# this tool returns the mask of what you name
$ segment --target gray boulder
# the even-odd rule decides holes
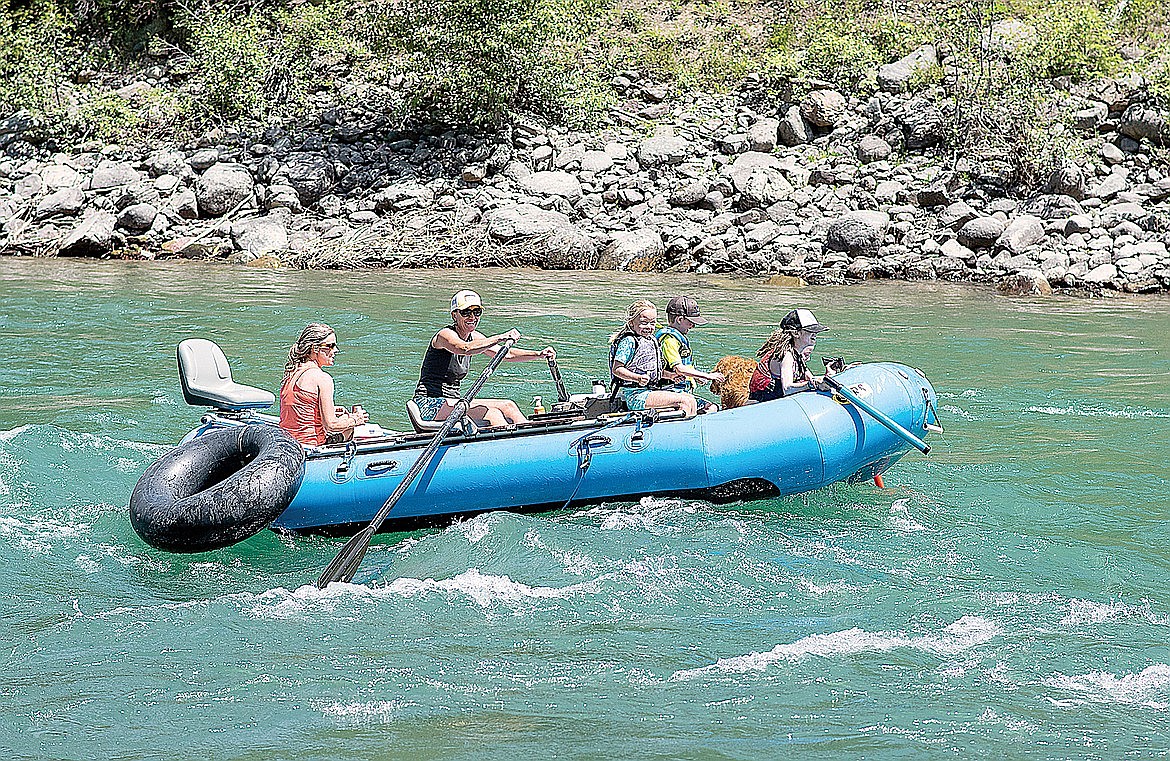
[[[1119,133],[1137,140],[1147,140],[1157,145],[1165,145],[1170,143],[1170,123],[1164,114],[1145,104],[1134,104],[1126,108],[1121,118],[1118,128]]]
[[[170,207],[180,218],[187,219],[197,219],[199,215],[199,210],[198,201],[195,192],[190,189],[184,189],[174,194],[170,200]]]
[[[110,191],[136,183],[143,179],[142,175],[129,163],[108,161],[101,161],[94,170],[89,183],[89,189],[98,192]]]
[[[648,138],[640,143],[636,152],[637,161],[642,168],[648,168],[680,164],[693,153],[693,148],[690,142],[683,138],[675,136],[657,136]]]
[[[34,212],[34,219],[39,221],[60,215],[75,215],[81,210],[84,204],[84,194],[80,187],[72,187],[59,190],[43,198],[38,204]]]
[[[1034,197],[1025,202],[1022,208],[1028,213],[1036,216],[1043,220],[1059,220],[1083,214],[1084,210],[1078,202],[1070,196],[1057,194],[1042,194]]]
[[[104,211],[90,211],[66,237],[59,248],[58,256],[103,256],[112,250],[116,218],[114,214]]]
[[[225,214],[239,206],[246,206],[254,196],[253,189],[254,185],[252,176],[245,166],[232,163],[216,163],[200,176],[195,185],[195,192],[201,216],[217,217]]]
[[[189,175],[191,171],[185,155],[180,151],[170,150],[161,150],[151,154],[145,162],[149,175],[156,178],[165,175],[172,175],[176,177],[181,177]]]
[[[220,156],[219,151],[214,148],[203,148],[193,153],[186,161],[190,168],[198,172],[202,172],[210,168],[219,162]]]
[[[42,169],[40,174],[44,187],[51,190],[74,187],[79,187],[81,183],[80,175],[73,167],[62,164],[55,164]]]
[[[801,114],[799,106],[793,105],[786,112],[778,127],[778,138],[783,145],[791,147],[808,143],[813,139],[813,132],[811,127]]]
[[[936,145],[944,138],[946,131],[946,121],[940,109],[929,97],[918,96],[907,103],[897,118],[904,128],[906,149],[911,150],[919,150]]]
[[[988,248],[995,244],[1006,228],[1006,222],[994,216],[975,217],[961,226],[957,236],[960,243],[969,248]]]
[[[485,214],[489,234],[497,240],[508,241],[550,234],[560,229],[571,227],[572,223],[566,215],[556,211],[543,209],[531,204],[519,204],[514,206],[492,209]]]
[[[1075,111],[1072,115],[1073,123],[1076,129],[1084,133],[1095,134],[1100,125],[1108,118],[1109,110],[1107,105],[1099,101],[1095,101],[1085,108]]]
[[[519,182],[520,186],[528,193],[539,196],[556,196],[563,197],[571,203],[576,203],[583,196],[583,191],[580,181],[572,174],[560,171],[539,171],[530,175]]]
[[[939,220],[940,224],[953,230],[957,230],[970,221],[974,219],[978,216],[977,212],[969,205],[962,201],[956,201],[948,206],[939,216]]]
[[[390,185],[374,194],[371,199],[375,204],[375,209],[380,212],[392,210],[403,210],[426,207],[435,201],[435,194],[432,189],[414,180],[403,180]]]
[[[880,211],[852,211],[838,218],[829,225],[824,246],[825,250],[844,252],[853,257],[860,256],[876,256],[891,222],[889,215]]]
[[[282,251],[288,248],[289,240],[286,215],[277,213],[233,223],[231,232],[233,240],[237,248],[250,253],[258,257],[274,252]]]
[[[1140,204],[1131,202],[1121,202],[1112,204],[1099,210],[1101,226],[1109,229],[1127,221],[1133,223],[1143,230],[1157,230],[1160,226],[1158,219]]]
[[[707,182],[700,180],[694,180],[674,190],[669,197],[670,205],[678,207],[694,207],[703,202],[710,190]]]
[[[326,157],[311,153],[292,153],[273,178],[275,182],[293,187],[296,191],[303,207],[307,208],[317,203],[333,186],[337,178],[333,165]]]
[[[930,44],[925,44],[896,62],[880,66],[877,71],[877,80],[880,88],[889,92],[901,92],[907,89],[909,81],[920,72],[925,72],[939,65],[937,52],[934,46]]]
[[[649,228],[643,228],[627,231],[619,231],[615,233],[613,242],[602,255],[602,268],[643,272],[661,271],[665,249],[661,236],[657,230]]]
[[[158,213],[157,208],[149,203],[137,203],[127,207],[118,215],[117,226],[127,230],[138,232],[149,230],[152,226]]]
[[[614,160],[609,154],[604,151],[592,150],[594,151],[586,151],[581,160],[581,172],[587,172],[598,173],[605,172],[611,169],[614,164]]]
[[[771,118],[763,118],[752,125],[748,132],[750,150],[768,153],[776,148],[779,130],[779,120]]]
[[[37,122],[30,112],[22,109],[0,120],[0,135],[19,135],[31,129],[35,126]]]
[[[874,135],[865,135],[858,143],[856,151],[857,158],[862,164],[866,164],[878,161],[884,161],[889,158],[892,152],[892,148],[886,140]]]
[[[845,97],[840,93],[834,90],[822,90],[813,90],[803,98],[800,104],[800,114],[810,123],[819,127],[834,127],[844,118],[847,112],[847,102]]]
[[[1086,283],[1096,285],[1103,285],[1109,283],[1119,276],[1118,268],[1113,263],[1106,263],[1093,268],[1084,278]]]
[[[1017,255],[1022,254],[1039,244],[1044,238],[1045,234],[1043,220],[1036,216],[1025,214],[1012,219],[1003,231],[997,242],[1011,253]]]
[[[1077,164],[1065,164],[1051,174],[1045,186],[1045,191],[1050,194],[1059,195],[1066,195],[1078,201],[1082,200],[1086,197],[1087,181],[1085,170]]]
[[[1001,295],[1020,296],[1043,296],[1052,295],[1053,291],[1048,280],[1041,271],[1034,269],[1026,269],[1000,279],[996,285],[997,290]]]

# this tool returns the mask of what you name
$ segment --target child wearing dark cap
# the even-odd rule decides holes
[[[666,310],[668,325],[657,330],[655,337],[659,344],[663,360],[663,368],[676,376],[677,382],[667,390],[694,394],[695,382],[724,381],[724,374],[717,372],[704,372],[695,367],[687,333],[693,327],[705,324],[709,321],[702,317],[696,300],[687,296],[676,296],[669,301]],[[698,413],[718,411],[718,406],[704,399],[696,397]]]
[[[819,379],[812,374],[807,365],[819,333],[828,330],[827,326],[820,324],[809,309],[800,308],[790,311],[781,321],[779,329],[775,330],[757,353],[758,363],[749,385],[749,397],[752,401],[763,402],[791,395],[797,392],[817,389]]]

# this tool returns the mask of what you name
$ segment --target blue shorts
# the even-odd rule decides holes
[[[696,409],[698,413],[702,413],[714,403],[697,395],[692,387],[685,383],[680,383],[675,385],[661,390],[690,394],[696,397]]]
[[[413,400],[419,408],[422,420],[427,421],[433,421],[445,403],[451,401],[441,397],[415,397]]]
[[[632,411],[637,411],[646,409],[646,401],[652,390],[645,388],[638,387],[636,388],[627,388],[622,390],[622,396],[627,408]]]

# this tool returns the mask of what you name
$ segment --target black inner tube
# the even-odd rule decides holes
[[[157,548],[174,552],[202,552],[229,546],[250,537],[265,527],[285,510],[298,490],[304,473],[304,449],[284,431],[273,425],[251,425],[210,430],[162,456],[145,471],[130,497],[130,522],[144,541]]]

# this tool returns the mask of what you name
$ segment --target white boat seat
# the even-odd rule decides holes
[[[226,356],[218,345],[208,339],[192,338],[179,343],[177,349],[179,375],[185,401],[192,406],[206,406],[225,411],[269,408],[275,402],[275,395],[268,391],[234,382]]]
[[[436,432],[442,427],[445,421],[432,421],[424,420],[420,409],[414,399],[409,399],[406,403],[406,409],[411,423],[417,433]],[[467,435],[473,435],[479,430],[470,418],[465,417],[454,426]]]

